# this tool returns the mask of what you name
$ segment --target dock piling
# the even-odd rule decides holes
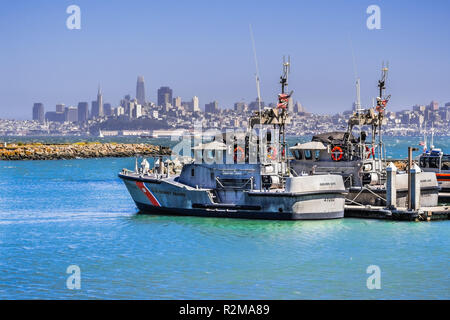
[[[409,145],[408,150],[408,210],[412,210],[412,196],[411,191],[412,193],[412,187],[411,170],[413,166],[413,161],[412,152],[414,151],[418,151],[418,148],[410,147]],[[420,191],[419,194],[420,196]]]
[[[410,170],[411,180],[410,190],[409,193],[411,197],[411,201],[410,202],[411,205],[409,209],[412,210],[419,210],[420,208],[420,181],[419,174],[421,171],[419,167],[418,167],[415,163]]]
[[[397,193],[396,186],[396,180],[397,168],[391,161],[388,166],[386,168],[387,175],[386,188],[386,204],[387,208],[395,208],[396,206],[397,199],[396,197]]]

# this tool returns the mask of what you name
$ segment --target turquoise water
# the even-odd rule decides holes
[[[116,175],[123,167],[134,168],[134,158],[42,161],[0,161],[0,299],[113,299],[348,299],[450,299],[449,252],[450,221],[423,223],[391,222],[370,220],[346,219],[327,221],[310,221],[284,222],[138,215],[135,207],[126,189]],[[370,275],[365,272],[369,265],[378,265],[381,271],[381,290],[369,290],[365,283]],[[68,265],[78,265],[81,270],[81,289],[69,290],[66,286]]]

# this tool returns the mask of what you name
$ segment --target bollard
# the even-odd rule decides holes
[[[412,197],[411,192],[412,188],[411,183],[412,185],[411,178],[411,170],[413,166],[413,162],[412,153],[414,151],[418,151],[418,148],[408,147],[408,203],[407,201],[408,206],[408,210],[411,210],[412,208]]]
[[[411,196],[411,206],[408,210],[419,210],[420,208],[420,179],[419,174],[421,170],[415,163],[410,171],[411,173],[411,188],[410,192]]]
[[[386,168],[387,175],[386,188],[386,206],[389,208],[395,208],[396,206],[397,199],[396,198],[397,193],[396,188],[396,180],[397,168],[391,161],[388,166]]]

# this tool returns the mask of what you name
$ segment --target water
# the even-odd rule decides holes
[[[101,159],[38,161],[0,161],[0,299],[265,299],[450,299],[449,252],[450,221],[423,223],[393,222],[371,220],[345,219],[329,221],[308,221],[286,222],[139,215],[125,187],[116,175],[123,167],[134,168],[134,159]],[[67,275],[66,270],[69,265],[78,265],[81,270],[81,290],[69,290],[66,286]],[[365,271],[370,264],[381,268],[381,290],[369,290],[365,284],[369,275]],[[403,138],[398,138],[401,145],[407,145]]]

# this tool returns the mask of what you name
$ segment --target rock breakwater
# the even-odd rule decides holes
[[[4,146],[0,146],[0,160],[49,160],[66,159],[89,158],[112,157],[132,157],[137,155],[148,156],[161,153],[165,155],[169,155],[171,151],[166,147],[161,148],[157,146],[146,144],[130,144],[108,143],[89,143],[80,142],[71,144],[42,144],[38,143],[28,144],[11,144]]]

